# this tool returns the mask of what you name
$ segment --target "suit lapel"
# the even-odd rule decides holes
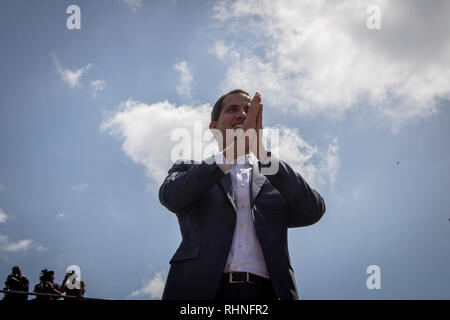
[[[251,205],[252,209],[253,207],[254,202],[262,187],[265,181],[266,177],[262,174],[259,172],[259,168],[257,160],[253,165],[251,187]]]
[[[228,173],[227,175],[220,180],[220,182],[225,192],[233,207],[235,212],[236,212],[235,195],[233,191],[230,173]]]

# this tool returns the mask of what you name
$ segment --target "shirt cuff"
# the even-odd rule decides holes
[[[219,153],[215,154],[215,163],[217,164],[224,174],[227,174],[231,169],[231,165],[226,163],[226,159],[223,153],[224,152],[217,152]]]

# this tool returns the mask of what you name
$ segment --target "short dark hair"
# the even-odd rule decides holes
[[[41,272],[40,278],[39,278],[41,282],[44,282],[52,280],[52,276],[54,275],[54,271],[46,269],[43,269]]]
[[[250,94],[246,91],[242,89],[235,89],[221,96],[214,105],[211,114],[211,121],[217,121],[219,118],[221,112],[222,106],[222,104],[224,100],[228,95],[238,93],[248,95],[250,98]]]

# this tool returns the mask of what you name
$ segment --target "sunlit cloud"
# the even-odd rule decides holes
[[[72,186],[71,189],[75,191],[82,191],[87,189],[90,185],[87,183],[80,183],[80,184]]]
[[[0,208],[0,223],[2,223],[6,222],[7,218],[8,218],[5,212]]]
[[[103,91],[106,87],[106,81],[104,80],[95,80],[91,82],[90,86],[91,86],[92,96],[94,99],[97,95],[97,92]]]
[[[128,157],[138,164],[143,165],[146,169],[146,173],[154,185],[159,186],[166,176],[169,168],[173,165],[171,155],[172,149],[181,142],[172,138],[172,132],[182,129],[189,133],[191,150],[191,159],[198,161],[204,160],[208,156],[213,153],[214,149],[210,147],[216,145],[209,130],[207,129],[210,121],[211,106],[208,104],[194,107],[187,105],[177,106],[166,101],[149,105],[138,101],[128,100],[120,105],[118,109],[110,114],[102,123],[101,129],[119,138],[122,142],[122,149]],[[317,147],[312,145],[299,135],[298,129],[278,125],[273,127],[280,131],[279,144],[273,146],[274,152],[300,173],[304,175],[313,186],[318,186],[333,183],[340,166],[338,151],[338,138],[333,139],[326,150],[321,150]],[[201,145],[199,154],[195,152],[195,145]],[[196,123],[200,125],[198,134],[195,134]],[[210,148],[211,153],[207,152]]]
[[[141,0],[121,0],[121,2],[127,6],[133,13],[136,13],[138,9],[140,9],[142,5],[142,4]]]
[[[1,250],[12,253],[22,251],[26,251],[33,248],[37,250],[38,251],[45,251],[48,249],[43,246],[34,242],[33,240],[29,239],[23,239],[16,241],[10,241],[8,236],[3,234],[0,234],[0,250]]]
[[[75,191],[82,191],[88,188],[89,186],[89,184],[87,183],[80,183],[82,184],[72,186],[71,189]]]
[[[59,59],[55,53],[52,53],[51,55],[56,67],[57,71],[60,75],[63,81],[68,84],[71,88],[79,86],[81,83],[82,76],[86,74],[91,67],[93,66],[92,64],[88,64],[87,66],[72,70],[64,68],[59,60]]]
[[[186,61],[180,61],[174,65],[174,69],[178,71],[179,73],[179,81],[176,88],[178,93],[178,94],[189,97],[191,96],[191,86],[193,79],[193,77]]]
[[[43,246],[36,243],[30,239],[23,239],[16,241],[10,241],[9,236],[4,234],[0,234],[0,250],[8,252],[12,252],[25,251],[34,248],[39,251],[43,251],[48,250]],[[0,224],[5,223],[8,219],[8,215],[0,208]]]
[[[160,299],[162,298],[163,290],[164,290],[165,282],[163,278],[163,272],[159,272],[154,275],[153,279],[145,280],[144,279],[142,288],[133,292],[128,298],[141,298]]]
[[[370,106],[376,115],[389,120],[393,133],[402,126],[436,113],[438,99],[450,99],[450,21],[447,16],[450,9],[450,3],[444,1],[434,5],[421,1],[386,1],[382,0],[342,1],[306,1],[239,0],[217,2],[214,6],[214,18],[233,40],[221,40],[212,45],[210,51],[228,67],[222,86],[223,92],[238,86],[265,93],[267,106],[298,115],[313,115],[324,114],[330,118],[341,119],[351,108],[358,108],[364,103]],[[370,5],[376,5],[381,9],[382,29],[370,31],[365,24],[369,16],[366,11]],[[243,29],[249,35],[244,42],[235,37],[241,34]]]

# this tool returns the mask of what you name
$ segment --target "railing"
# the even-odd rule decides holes
[[[2,293],[8,294],[6,293],[25,295],[44,296],[67,299],[82,300],[105,300],[107,299],[94,298],[90,298],[75,296],[66,295],[52,294],[46,293],[26,292],[22,291],[6,290],[0,290],[1,294]]]

